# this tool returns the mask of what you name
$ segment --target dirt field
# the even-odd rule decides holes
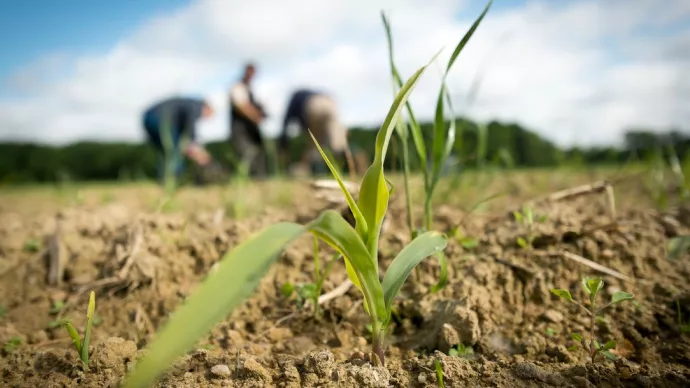
[[[532,253],[515,244],[525,231],[506,210],[518,209],[523,201],[610,175],[611,171],[584,174],[565,170],[524,172],[482,178],[473,174],[455,187],[446,181],[436,200],[435,228],[450,233],[455,229],[478,240],[477,247],[464,248],[456,238],[451,238],[447,250],[450,284],[438,293],[428,292],[440,273],[436,260],[426,260],[420,267],[420,276],[409,277],[396,304],[398,312],[389,339],[386,367],[374,366],[363,359],[370,346],[361,296],[355,289],[323,305],[324,315],[319,321],[280,293],[282,284],[312,281],[312,241],[307,235],[289,247],[261,282],[257,292],[175,365],[159,382],[160,387],[439,387],[435,364],[439,359],[446,387],[690,387],[690,343],[679,322],[676,300],[680,301],[683,322],[690,322],[690,261],[686,254],[674,261],[666,259],[668,238],[690,233],[690,209],[656,210],[637,180],[616,186],[618,223],[612,227],[605,196],[596,194],[534,206],[535,213],[548,216],[538,227]],[[240,188],[217,187],[202,189],[184,188],[171,203],[159,204],[160,192],[154,185],[7,189],[0,196],[0,328],[2,385],[9,387],[116,387],[160,326],[228,250],[259,229],[279,220],[303,222],[317,215],[327,205],[313,196],[306,182],[267,181]],[[593,366],[582,349],[567,350],[576,344],[570,333],[588,333],[588,316],[548,292],[550,288],[568,288],[579,301],[585,298],[580,283],[583,276],[604,276],[603,299],[618,290],[634,293],[636,302],[615,305],[596,323],[599,342],[616,339],[616,362],[600,358]],[[82,333],[89,290],[97,291],[96,321],[91,346],[91,372],[83,373],[66,331],[53,322],[68,317]],[[381,244],[382,270],[410,237],[405,223],[403,187],[395,177],[396,189]],[[58,218],[60,222],[59,251],[65,267],[58,286],[48,287],[47,259]],[[624,281],[570,259],[567,252],[589,259],[629,277]],[[331,291],[346,278],[343,263],[337,263],[323,289]],[[467,215],[474,202],[498,192],[506,193]],[[462,343],[474,352],[448,357],[449,347]]]

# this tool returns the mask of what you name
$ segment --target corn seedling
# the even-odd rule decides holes
[[[570,336],[581,345],[589,355],[593,364],[595,362],[596,356],[600,354],[609,359],[615,359],[615,356],[609,351],[615,348],[616,344],[616,340],[610,340],[604,344],[599,343],[595,338],[595,324],[600,313],[608,307],[626,300],[632,300],[634,295],[626,292],[620,291],[614,293],[609,303],[601,307],[597,308],[596,301],[596,296],[603,287],[604,283],[603,279],[598,277],[584,278],[581,285],[589,296],[589,308],[578,302],[573,299],[569,291],[564,289],[551,289],[550,291],[557,296],[575,304],[587,313],[590,317],[590,338],[588,342],[580,333],[574,333]]]
[[[67,321],[63,321],[62,325],[66,330],[71,338],[74,346],[78,354],[84,368],[88,371],[89,355],[89,349],[91,332],[95,311],[95,293],[91,291],[88,304],[87,313],[87,321],[83,341],[79,336],[79,334],[73,325]]]
[[[461,52],[485,16],[494,0],[490,0],[481,14],[456,46],[447,63],[437,99],[433,129],[430,160],[427,154],[427,148],[421,128],[416,119],[410,104],[406,103],[407,112],[409,116],[410,126],[405,125],[402,116],[397,116],[395,124],[397,134],[402,142],[407,213],[407,220],[412,238],[424,231],[432,231],[432,197],[443,172],[443,168],[456,142],[456,118],[453,110],[451,98],[446,85],[446,79],[450,70]],[[412,217],[412,202],[408,176],[409,172],[409,160],[407,143],[408,133],[411,135],[423,175],[425,197],[424,206],[424,228],[417,230]],[[393,80],[394,92],[403,86],[402,79],[394,63],[392,39],[390,25],[385,14],[381,13],[387,36],[390,66]],[[447,283],[447,260],[443,252],[439,252],[437,256],[441,265],[439,282],[430,291],[435,292],[444,288]],[[445,113],[446,107],[450,114],[449,123],[446,127]]]
[[[441,364],[440,360],[436,359],[435,362],[435,369],[439,388],[445,388],[445,387],[442,364]]]
[[[532,208],[526,205],[525,204],[522,211],[515,211],[514,214],[515,219],[525,227],[526,233],[525,237],[517,237],[517,243],[520,247],[531,251],[533,248],[533,242],[535,237],[534,226],[535,223],[542,223],[547,220],[545,215],[535,216]]]
[[[324,282],[328,276],[335,262],[340,258],[339,254],[335,255],[332,259],[326,262],[323,271],[321,268],[319,254],[319,240],[315,235],[314,240],[314,283],[310,283],[293,285],[289,283],[284,284],[280,291],[287,297],[291,297],[294,293],[298,309],[302,309],[305,301],[309,301],[314,308],[313,313],[315,317],[320,317],[321,311],[318,301],[321,294]]]
[[[289,222],[280,222],[267,227],[235,247],[219,262],[218,266],[172,315],[151,344],[146,354],[138,363],[126,382],[126,387],[147,387],[173,362],[230,313],[253,292],[263,275],[286,247],[307,231],[330,245],[344,258],[348,276],[364,297],[363,305],[372,325],[372,348],[380,362],[384,364],[385,337],[393,309],[393,301],[410,273],[425,258],[446,248],[446,236],[433,230],[420,234],[401,250],[389,265],[382,282],[379,277],[378,250],[382,222],[387,212],[391,189],[384,174],[383,165],[395,121],[418,80],[430,64],[426,64],[415,72],[399,91],[376,137],[374,160],[363,177],[356,202],[312,135],[317,147],[343,192],[356,222],[354,228],[336,210],[326,210],[306,225]]]

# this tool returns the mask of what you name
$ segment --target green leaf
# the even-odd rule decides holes
[[[608,359],[614,361],[616,360],[616,356],[614,354],[607,350],[604,350],[600,352]]]
[[[537,222],[542,223],[546,221],[547,220],[547,216],[545,215],[541,215],[536,218],[536,220]]]
[[[309,231],[316,235],[342,254],[351,267],[353,274],[348,270],[348,276],[355,275],[351,279],[364,295],[367,311],[374,320],[382,319],[386,314],[382,288],[379,279],[376,260],[372,260],[364,244],[350,224],[343,218],[339,212],[332,210],[327,210],[315,221],[309,225]]]
[[[518,245],[523,248],[527,247],[527,241],[522,237],[518,237],[517,240]]]
[[[80,357],[84,364],[88,366],[89,356],[89,349],[91,333],[95,311],[95,292],[91,291],[88,304],[87,313],[87,320],[86,327],[82,344]]]
[[[576,345],[572,346],[571,346],[566,349],[571,352],[576,351],[579,347]]]
[[[448,355],[451,356],[455,357],[459,356],[459,352],[456,348],[452,347],[454,348],[450,348],[449,351]]]
[[[572,333],[570,337],[576,341],[581,342],[585,339],[578,333]]]
[[[58,323],[60,323],[66,330],[71,338],[76,350],[80,357],[82,352],[82,346],[81,339],[78,332],[74,326],[68,321],[62,321]]]
[[[355,227],[362,239],[366,238],[368,229],[368,225],[359,207],[349,191],[345,186],[343,181],[337,170],[322,149],[310,130],[309,132],[310,135],[322,157],[329,168],[332,174],[338,183],[345,197],[349,207],[354,217],[356,223]]]
[[[690,236],[678,236],[673,238],[669,239],[668,243],[668,247],[667,260],[677,260],[682,254],[687,252],[690,248]]]
[[[528,226],[529,225],[533,224],[534,220],[534,216],[532,208],[528,206],[525,206],[523,210],[523,213],[527,222]]]
[[[290,282],[283,284],[280,289],[280,291],[282,295],[289,298],[293,293],[294,291],[294,287]]]
[[[430,231],[418,236],[402,249],[391,263],[387,270],[382,283],[385,301],[386,311],[390,312],[393,300],[412,271],[423,259],[443,250],[447,244],[447,239],[443,234],[434,231]]]
[[[476,247],[480,244],[476,238],[470,237],[468,236],[461,239],[460,242],[461,246],[466,249],[471,249]]]
[[[439,388],[445,388],[445,386],[443,376],[443,371],[441,363],[437,358],[435,361],[435,369]]]
[[[368,227],[366,245],[371,255],[374,256],[378,251],[378,243],[382,221],[387,209],[390,194],[384,178],[384,170],[383,165],[396,118],[420,77],[430,64],[427,64],[415,72],[403,86],[396,97],[376,137],[374,161],[365,174],[362,181],[358,200],[358,204]],[[377,269],[378,265],[377,256],[373,258]],[[433,57],[432,61],[439,55],[440,51]]]
[[[313,299],[317,297],[318,297],[316,284],[312,283],[307,283],[298,288],[298,292],[302,298],[307,299]]]
[[[555,295],[564,299],[571,301],[573,301],[573,299],[570,292],[568,290],[562,289],[551,289],[550,291]]]
[[[270,226],[238,245],[221,260],[217,270],[209,275],[172,315],[149,346],[147,353],[137,364],[133,372],[127,379],[125,387],[146,387],[151,385],[160,373],[167,369],[169,365],[190,348],[206,333],[229,314],[256,288],[261,277],[281,253],[285,246],[305,232],[306,227],[298,224],[282,222]]]
[[[453,53],[450,58],[446,68],[446,73],[450,70],[456,59],[471,37],[485,16],[492,4],[494,0],[490,0],[485,7],[482,13],[479,17],[474,23],[456,47]]]
[[[439,278],[437,283],[431,287],[430,292],[435,293],[441,290],[447,286],[448,282],[448,269],[447,258],[443,252],[439,252],[434,255],[438,258],[440,266],[440,271]]]
[[[630,293],[619,291],[617,292],[616,292],[612,295],[611,304],[615,304],[626,300],[632,300],[634,297],[634,295]]]
[[[585,289],[589,294],[592,297],[596,296],[599,291],[603,288],[604,283],[602,278],[598,277],[593,277],[589,278],[583,278],[583,285]]]
[[[603,347],[604,350],[609,350],[615,348],[616,344],[616,341],[614,340],[610,340],[606,342]]]
[[[518,222],[522,223],[523,219],[523,214],[518,211],[514,211],[513,213],[514,217]]]

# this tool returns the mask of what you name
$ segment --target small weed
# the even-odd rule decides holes
[[[584,289],[589,296],[590,307],[588,308],[573,299],[569,291],[562,289],[551,289],[550,291],[557,296],[575,304],[585,311],[590,317],[590,339],[588,342],[580,333],[574,333],[570,336],[581,345],[588,353],[591,358],[591,362],[594,363],[597,355],[601,354],[612,361],[616,357],[609,351],[616,347],[616,340],[611,340],[602,345],[594,339],[595,323],[599,314],[605,309],[617,303],[627,300],[632,300],[635,296],[629,293],[620,291],[613,294],[610,302],[602,307],[597,308],[596,303],[596,296],[603,287],[604,283],[603,279],[599,277],[583,278],[582,285]]]
[[[17,336],[14,336],[4,345],[3,350],[7,353],[9,353],[16,349],[21,343],[21,338]]]
[[[558,332],[558,331],[550,327],[546,329],[545,332],[548,336],[554,336],[559,333]]]
[[[41,249],[41,244],[40,240],[36,239],[30,239],[24,244],[23,249],[24,252],[33,253],[39,252]]]
[[[91,330],[95,313],[95,293],[91,290],[87,311],[87,321],[83,341],[79,336],[79,334],[73,325],[68,321],[62,321],[61,324],[66,330],[71,338],[72,338],[73,344],[77,352],[85,370],[88,370],[89,354],[89,347],[91,334]]]
[[[682,334],[686,334],[690,333],[690,321],[683,321],[682,315],[681,313],[680,304],[678,300],[676,300],[676,305],[677,309],[678,319],[679,328]]]
[[[57,314],[61,312],[64,307],[64,301],[57,300],[59,301],[55,301],[49,311],[50,314]]]
[[[533,242],[535,237],[534,228],[534,223],[542,223],[547,219],[545,215],[535,216],[531,207],[524,205],[522,212],[515,210],[514,215],[515,219],[525,227],[527,233],[525,237],[518,237],[517,242],[520,247],[524,249],[531,250],[533,249]]]
[[[465,345],[461,343],[451,348],[448,353],[450,357],[451,356],[456,357],[467,358],[471,357],[474,353],[473,348],[470,346],[465,346]]]

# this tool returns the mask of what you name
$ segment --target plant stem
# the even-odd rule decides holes
[[[589,345],[592,364],[594,364],[596,355],[596,349],[594,343],[595,339],[594,335],[595,329],[595,323],[596,317],[594,313],[590,313],[591,322],[590,325],[590,343]],[[594,303],[591,310],[594,311]]]
[[[379,361],[381,365],[385,366],[385,330],[378,321],[377,322],[372,323],[372,332],[373,336],[372,339],[373,353],[377,356]]]
[[[425,227],[426,231],[430,231],[431,230],[432,222],[432,212],[431,199],[432,195],[431,191],[426,193],[425,206]]]

